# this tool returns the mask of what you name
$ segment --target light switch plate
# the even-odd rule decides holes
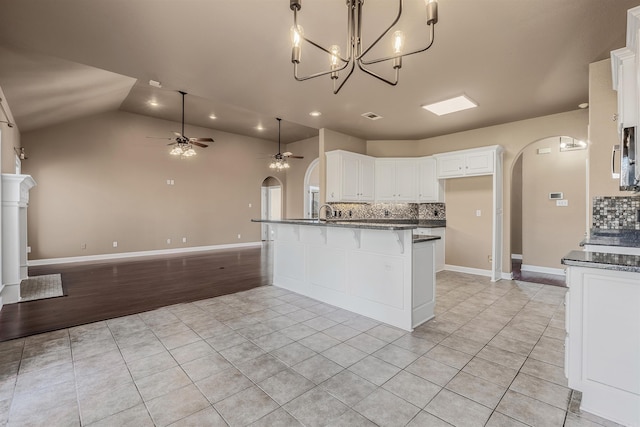
[[[568,200],[564,199],[562,200],[556,200],[556,206],[565,207],[569,206],[568,205]]]

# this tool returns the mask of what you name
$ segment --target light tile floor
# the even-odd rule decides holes
[[[615,424],[578,410],[580,396],[568,388],[563,372],[564,288],[513,281],[490,282],[487,278],[446,271],[437,275],[437,318],[409,333],[287,291],[269,286],[234,294],[21,339],[0,343],[0,425],[19,426],[35,425],[52,426],[229,426],[451,426],[610,426]]]

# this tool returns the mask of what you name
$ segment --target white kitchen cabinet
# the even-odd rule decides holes
[[[569,387],[582,392],[581,409],[627,426],[640,426],[640,309],[640,273],[570,266],[567,270],[567,282],[568,288],[566,326],[567,332],[565,366]]]
[[[327,161],[326,166],[326,202],[365,202],[374,200],[374,183],[375,159],[369,156],[340,150],[325,153]]]
[[[627,11],[627,46],[611,52],[612,75],[613,89],[617,91],[618,105],[618,132],[621,133],[623,128],[628,127],[637,126],[640,122],[640,85],[638,71],[640,67],[640,43],[638,43],[638,32],[640,28],[640,7],[636,7]]]
[[[418,202],[442,202],[444,192],[442,188],[442,182],[437,177],[437,164],[435,158],[431,157],[418,158]]]
[[[375,200],[381,202],[415,202],[417,199],[417,191],[418,181],[417,177],[418,171],[417,160],[409,158],[404,159],[383,158],[375,160]]]
[[[495,149],[491,148],[483,148],[477,149],[465,150],[435,155],[437,162],[437,177],[441,179],[444,178],[451,178],[468,176],[485,175],[493,174],[495,167]]]
[[[440,227],[436,228],[417,228],[413,233],[417,235],[436,236],[440,236],[441,238],[435,241],[435,268],[436,272],[444,270],[445,266],[445,227]]]

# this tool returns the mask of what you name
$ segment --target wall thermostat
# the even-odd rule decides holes
[[[553,193],[549,193],[549,199],[554,200],[559,200],[564,198],[562,192],[551,192]]]

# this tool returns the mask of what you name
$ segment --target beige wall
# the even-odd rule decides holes
[[[15,174],[15,154],[14,147],[18,149],[21,145],[20,133],[17,126],[10,127],[5,123],[0,123],[1,143],[0,151],[1,165],[1,172],[6,173]],[[0,121],[8,121],[13,122],[14,120],[1,87],[0,88],[0,97],[2,105],[7,113],[10,117],[4,117],[0,109]]]
[[[617,92],[612,89],[611,59],[601,61],[590,64],[589,71],[589,140],[590,144],[589,163],[589,198],[591,205],[594,196],[613,195],[631,195],[631,192],[619,192],[619,181],[611,178],[611,151],[613,145],[619,144],[619,137],[617,131],[618,122],[612,119],[617,112]]]
[[[319,156],[319,136],[295,142],[286,145],[286,151],[292,152],[295,155],[303,156],[305,159],[290,159],[291,168],[286,171],[287,180],[286,191],[286,201],[285,218],[304,218],[304,181],[305,175],[309,166]]]
[[[501,145],[504,149],[504,174],[503,185],[504,202],[503,271],[510,272],[511,214],[511,175],[514,162],[523,148],[530,143],[547,137],[559,135],[568,135],[578,139],[587,140],[588,112],[582,109],[568,112],[499,125],[420,140],[408,141],[367,141],[367,154],[378,157],[413,156],[422,156],[470,148],[494,145]],[[480,240],[491,241],[492,232],[491,227],[476,230],[470,223],[458,232],[465,234],[478,234]],[[449,202],[453,192],[461,190],[447,186],[446,192],[447,216],[450,214]],[[481,177],[464,178],[467,186],[481,185],[472,181],[485,179]],[[485,264],[483,269],[490,269],[489,265]],[[447,263],[452,264],[453,260],[447,259]],[[460,265],[476,268],[469,264]],[[449,239],[447,235],[447,244],[449,247]]]
[[[511,254],[517,254],[522,255],[522,194],[523,190],[522,185],[523,174],[522,165],[522,156],[519,156],[514,163],[513,169],[511,175],[512,179],[511,202]]]
[[[549,138],[528,145],[522,155],[522,186],[523,190],[522,203],[522,245],[523,265],[562,269],[560,259],[570,251],[580,249],[578,243],[582,240],[587,229],[586,218],[587,203],[586,192],[586,170],[587,150],[581,150],[560,152],[559,138]],[[564,199],[568,201],[568,207],[558,207],[555,200],[549,200],[550,192],[562,192]],[[548,148],[551,152],[547,154],[538,154],[537,149]]]
[[[189,135],[212,136],[216,142],[205,149],[198,149],[198,155],[187,160],[169,156],[166,141],[145,138],[149,136],[165,136],[178,127],[178,123],[122,112],[110,112],[23,134],[22,142],[29,152],[29,159],[23,163],[24,172],[32,175],[39,184],[31,192],[29,215],[29,244],[32,248],[31,259],[38,259],[250,242],[260,241],[260,226],[249,221],[260,216],[261,184],[271,171],[260,153],[273,152],[278,148],[273,142],[190,126],[185,130]],[[168,178],[174,180],[175,186],[167,185]],[[118,241],[118,248],[112,248],[112,241]],[[187,237],[187,243],[182,243],[182,237]]]
[[[491,269],[490,257],[492,253],[492,241],[491,237],[492,221],[492,207],[493,199],[492,194],[493,180],[492,176],[480,176],[482,177],[448,179],[445,183],[446,204],[447,218],[445,263],[450,265],[487,270]],[[476,216],[476,210],[481,210],[481,216]]]
[[[367,141],[348,135],[323,128],[324,129],[320,129],[319,138],[319,174],[321,183],[326,183],[326,158],[324,153],[338,149],[363,154],[367,154]],[[321,185],[320,192],[320,203],[324,203],[326,199],[325,194],[326,189],[324,185]]]

